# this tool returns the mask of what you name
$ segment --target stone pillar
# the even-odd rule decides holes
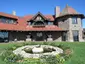
[[[80,30],[79,33],[79,42],[84,42],[84,40],[82,36],[82,30]]]
[[[73,37],[72,30],[69,30],[68,36],[68,40],[69,42],[73,42]]]
[[[82,25],[82,21],[79,17],[78,20],[80,26],[79,31],[79,42],[84,42],[83,35],[83,30]]]
[[[68,40],[69,42],[73,42],[73,38],[72,29],[72,19],[71,18],[67,19],[69,20],[69,27],[68,36]]]

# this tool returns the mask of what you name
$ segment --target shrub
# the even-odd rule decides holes
[[[28,45],[30,44],[26,42],[21,44],[24,45],[22,46]]]
[[[23,50],[27,53],[33,53],[32,50],[32,48],[24,48]]]
[[[64,44],[60,44],[56,46],[64,50],[69,49],[71,48],[68,46],[62,45]]]
[[[57,51],[53,48],[48,48],[44,47],[43,50],[44,48],[44,53],[48,52]]]
[[[64,56],[63,58],[59,53],[57,56],[56,54],[57,61],[61,64],[63,64],[65,60]]]
[[[67,60],[72,57],[72,50],[70,49],[66,49],[63,54],[61,54],[65,59],[66,60]]]
[[[2,60],[9,63],[12,62],[17,62],[18,60],[22,60],[24,58],[19,55],[17,55],[13,54],[13,52],[9,50],[5,50],[1,55],[2,56],[0,56]]]
[[[40,61],[40,59],[29,58],[25,58],[24,57],[23,62],[19,63],[22,64],[41,64]]]
[[[49,55],[45,55],[41,57],[41,60],[42,64],[60,64],[65,62],[63,61],[65,61],[63,57],[59,56]]]
[[[8,50],[10,51],[6,50],[4,50],[1,54],[0,56],[3,61],[7,56],[8,56],[13,53],[11,52],[13,51]]]
[[[16,48],[21,47],[24,45],[22,43],[20,44],[15,45]]]

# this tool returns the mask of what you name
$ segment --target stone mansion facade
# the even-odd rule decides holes
[[[53,15],[43,15],[42,13],[38,12],[37,14],[33,15],[27,15],[22,17],[16,16],[16,14],[14,11],[13,14],[8,14],[1,12],[0,13],[0,42],[4,42],[19,41],[58,41],[56,42],[67,41],[72,42],[77,41],[81,42],[85,40],[83,40],[82,30],[83,32],[82,23],[82,19],[84,19],[85,18],[84,15],[79,13],[71,7],[67,5],[66,6],[62,11],[61,13],[60,11],[60,7],[57,6],[55,9],[55,14]]]

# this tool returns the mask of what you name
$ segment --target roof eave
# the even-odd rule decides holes
[[[56,18],[56,19],[68,16],[80,16],[81,18],[85,18],[84,14],[64,14],[66,15],[62,15]]]

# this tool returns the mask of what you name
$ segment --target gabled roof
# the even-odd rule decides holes
[[[27,19],[25,20],[30,21],[34,15],[27,15],[23,17],[25,18],[23,19]]]
[[[55,19],[53,15],[44,15],[48,20],[52,21],[56,20]]]
[[[38,13],[35,15],[30,15],[22,17],[15,16],[10,14],[0,13],[0,15],[6,17],[18,19],[17,20],[18,23],[16,24],[9,24],[0,22],[0,30],[11,31],[62,31],[62,29],[57,26],[53,25],[49,26],[50,25],[43,27],[35,27],[28,25],[27,24],[27,20],[30,20],[37,16],[39,14],[42,16],[44,17],[42,18],[49,19],[52,21],[54,21],[54,17],[51,15],[45,15],[45,16],[40,13]]]
[[[47,19],[44,15],[39,12],[37,14],[31,18],[31,20],[34,20],[39,14],[43,19],[47,20]]]
[[[44,15],[44,16],[47,20],[54,21],[56,19],[52,16],[54,15]],[[25,18],[24,19],[28,20],[29,21],[36,15],[27,15],[23,17]]]

